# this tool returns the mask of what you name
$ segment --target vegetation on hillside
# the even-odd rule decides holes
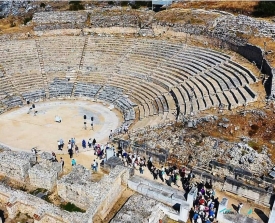
[[[255,6],[253,14],[255,16],[266,17],[270,16],[274,16],[275,14],[275,2],[263,1],[262,1],[256,6]]]
[[[81,3],[81,1],[70,1],[69,3],[70,7],[69,5],[69,10],[73,11],[84,10],[84,7]]]
[[[188,9],[192,8],[209,9],[213,9],[231,12],[232,13],[238,13],[248,15],[253,15],[259,17],[274,16],[275,14],[275,2],[269,1],[242,1],[244,2],[238,1],[189,1],[187,2],[181,2],[175,3],[170,7],[175,8],[184,8]]]

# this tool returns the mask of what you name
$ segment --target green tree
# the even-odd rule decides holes
[[[275,2],[265,1],[260,1],[258,5],[255,8],[253,14],[256,16],[263,16],[261,17],[274,16],[275,14]]]

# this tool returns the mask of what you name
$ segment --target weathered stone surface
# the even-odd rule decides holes
[[[48,160],[45,160],[38,164],[37,164],[30,169],[29,169],[28,173],[29,173],[30,184],[39,188],[44,188],[51,191],[56,184],[58,175],[62,172],[62,168],[61,163],[57,162],[53,162]]]
[[[123,162],[122,161],[119,157],[114,156],[110,158],[104,163],[104,168],[111,169],[117,166],[118,165],[123,166]]]
[[[69,174],[61,178],[57,183],[58,195],[65,200],[73,203],[82,208],[87,210],[91,216],[96,213],[103,218],[108,212],[108,211],[117,200],[125,189],[125,187],[129,178],[129,169],[119,165],[112,169],[109,175],[105,175],[99,182],[92,182],[92,172],[81,165],[78,165],[72,168],[74,169]]]
[[[34,29],[35,31],[39,31],[47,29],[78,29],[83,28],[85,27],[85,23],[87,19],[87,13],[82,11],[55,11],[53,12],[45,12],[35,13],[33,17],[33,21],[35,25]]]
[[[36,156],[34,154],[25,152],[3,151],[5,152],[0,153],[0,158],[1,160],[0,165],[0,169],[1,173],[11,178],[15,179],[19,181],[25,181],[28,175],[28,171],[31,167],[31,166],[35,164],[36,160]]]
[[[175,214],[177,214],[173,209],[156,201],[145,196],[138,194],[136,194],[130,197],[130,198],[124,205],[116,215],[114,219],[111,220],[111,223],[117,223],[138,222],[148,222],[148,218],[152,221],[149,222],[156,222],[152,220],[161,219],[163,218],[165,214],[161,209],[161,207],[162,207],[170,211]]]

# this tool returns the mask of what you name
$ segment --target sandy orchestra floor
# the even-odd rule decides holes
[[[106,143],[111,130],[113,130],[121,124],[122,120],[122,115],[116,110],[109,111],[108,106],[104,106],[103,104],[86,101],[76,100],[78,101],[68,100],[59,101],[41,102],[35,104],[35,108],[38,112],[35,117],[33,112],[27,114],[30,106],[26,106],[12,110],[0,116],[0,142],[15,149],[30,151],[32,147],[36,147],[40,150],[45,151],[57,151],[57,142],[61,137],[64,141],[66,146],[69,139],[73,137],[76,139],[76,143],[81,147],[81,142],[83,139],[96,138],[97,142]],[[62,122],[60,123],[55,122],[55,115],[62,117]],[[87,130],[84,129],[84,115],[86,115]],[[94,126],[92,131],[91,124],[91,117],[94,117]]]

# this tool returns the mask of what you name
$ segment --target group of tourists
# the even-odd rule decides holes
[[[196,184],[198,191],[197,196],[193,204],[193,207],[190,212],[190,218],[192,221],[192,223],[209,223],[214,222],[216,217],[217,217],[217,213],[219,205],[219,200],[217,196],[215,199],[215,192],[213,188],[212,181],[210,180],[205,183],[202,181]]]
[[[137,170],[139,170],[139,171],[142,175],[144,171],[144,169],[146,166],[146,161],[145,157],[141,157],[135,153],[134,154],[128,153],[120,147],[119,147],[116,155],[122,160],[125,167],[132,167]]]
[[[73,158],[73,154],[77,154],[75,155],[77,156],[79,152],[79,148],[76,144],[76,142],[75,138],[71,138],[68,142],[67,149],[68,153],[70,156],[70,158]],[[81,143],[83,149],[86,149],[88,144],[89,149],[90,148],[95,147],[96,143],[96,139],[93,139],[93,141],[90,137],[90,139],[86,141],[84,138]],[[64,141],[65,140],[61,139],[57,141],[58,145],[58,150],[62,151],[64,148]]]
[[[163,166],[159,169],[154,166],[152,161],[152,157],[149,157],[147,166],[150,172],[153,176],[153,180],[157,180],[159,177],[162,182],[166,182],[166,184],[170,186],[173,184],[179,188],[180,187],[179,182],[181,178],[181,172],[175,166],[166,168],[166,167]]]
[[[94,139],[89,138],[87,141],[84,138],[81,143],[83,151],[84,150],[88,147],[89,148],[94,149],[94,155],[96,155],[96,159],[102,160],[101,161],[100,165],[103,165],[106,160],[106,149],[110,149],[114,150],[114,146],[109,145],[108,143],[105,145],[101,145]],[[76,142],[75,138],[71,138],[68,142],[67,149],[69,155],[71,159],[71,165],[74,166],[76,165],[76,161],[73,157],[74,154],[78,155],[79,151],[79,149],[77,145],[76,146]],[[96,160],[93,160],[92,164],[91,165],[91,169],[96,172],[97,172],[99,164]],[[58,150],[62,151],[64,147],[64,143],[63,139],[59,139],[61,140],[58,140]],[[54,152],[52,152],[52,161],[56,161],[57,162],[56,156]],[[64,161],[61,157],[60,161],[62,164],[62,169],[64,166]]]

